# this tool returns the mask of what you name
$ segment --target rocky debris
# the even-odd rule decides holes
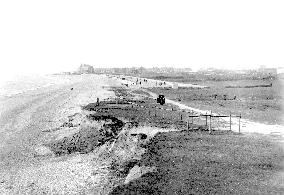
[[[152,166],[154,167],[141,166],[135,165],[129,172],[129,173],[125,179],[124,184],[127,184],[133,180],[140,178],[142,175],[150,172],[154,172],[156,171],[156,167]]]
[[[75,126],[71,123],[69,122],[65,122],[60,126],[63,127],[67,127],[70,128]]]
[[[43,146],[39,146],[35,148],[35,152],[37,152],[33,155],[36,156],[34,157],[41,156],[53,155],[53,152],[47,147]]]
[[[131,159],[127,161],[124,161],[120,164],[113,162],[111,165],[110,169],[114,171],[117,176],[126,176],[129,172],[139,161],[138,159]]]
[[[63,123],[61,126],[62,127],[69,127],[67,128],[75,127],[79,126],[83,120],[84,116],[80,113],[75,113],[74,115],[68,116],[68,121]]]
[[[129,135],[133,136],[137,136],[139,140],[142,140],[147,139],[147,135],[143,133],[133,133]]]
[[[146,134],[141,133],[132,134],[130,133],[131,129],[126,129],[124,128],[119,134],[119,136],[116,141],[115,140],[114,146],[110,152],[112,160],[111,164],[110,169],[115,176],[120,177],[126,177],[129,172],[135,165],[139,164],[139,162],[143,154],[146,150],[146,149],[140,146],[142,142],[143,143],[146,142],[147,136]]]
[[[72,126],[75,126],[80,125],[80,124],[82,121],[84,117],[81,113],[75,113],[74,115],[68,116],[68,121],[74,125]]]
[[[123,127],[124,126],[124,122],[112,116],[108,115],[101,115],[91,114],[86,116],[87,120],[100,122],[103,125],[91,125],[93,124],[82,126],[81,125],[79,131],[67,137],[65,137],[59,140],[56,140],[46,145],[57,155],[69,154],[77,152],[82,153],[86,153],[90,152],[95,148],[114,138]],[[67,122],[62,125],[72,128],[74,126],[72,122]]]
[[[135,139],[138,144],[138,146],[142,148],[146,148],[147,147],[147,143],[149,140],[149,136],[148,138],[147,134],[141,133],[134,133],[130,134],[131,136],[135,138]]]
[[[102,127],[104,128],[100,129],[101,132],[104,132],[105,135],[117,135],[119,131],[121,131],[124,126],[124,122],[121,120],[117,119],[117,118],[110,115],[92,114],[91,114],[87,116],[87,119],[95,121],[105,122],[104,123]]]

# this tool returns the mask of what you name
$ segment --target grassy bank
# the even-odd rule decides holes
[[[270,140],[264,137],[258,136],[222,135],[210,135],[206,132],[177,132],[161,133],[156,135],[147,146],[147,151],[139,162],[139,166],[153,166],[157,167],[156,171],[142,175],[143,176],[127,184],[116,187],[111,194],[280,194],[283,189],[278,186],[274,186],[271,179],[276,172],[281,170],[281,160],[283,160],[283,153],[282,149]]]
[[[283,190],[276,182],[275,174],[283,170],[281,164],[284,158],[284,153],[276,138],[266,137],[259,135],[247,135],[237,134],[230,131],[213,131],[211,135],[203,126],[187,126],[186,121],[182,120],[178,111],[173,112],[160,109],[153,109],[154,106],[177,110],[178,108],[168,104],[162,106],[157,104],[153,99],[147,98],[147,93],[140,91],[117,87],[112,89],[118,98],[89,104],[81,108],[88,114],[76,120],[71,118],[64,125],[69,128],[79,127],[79,131],[71,136],[58,140],[50,145],[52,151],[60,155],[68,155],[74,153],[95,153],[96,157],[91,162],[97,165],[101,160],[108,170],[104,177],[104,181],[97,188],[91,187],[93,193],[112,194],[277,194]],[[139,170],[138,176],[129,176],[134,169]],[[155,135],[155,131],[164,131]],[[170,132],[173,129],[177,131]]]
[[[143,126],[165,128],[173,128],[181,130],[177,132],[166,132],[157,134],[146,146],[146,151],[139,160],[135,159],[135,165],[142,167],[156,167],[154,171],[143,174],[139,178],[132,180],[128,183],[118,183],[117,187],[109,194],[275,194],[280,193],[283,189],[274,181],[278,181],[275,175],[279,172],[283,171],[282,162],[284,158],[284,153],[279,141],[274,138],[257,135],[240,135],[229,131],[223,132],[215,131],[211,134],[200,126],[197,131],[191,131],[187,130],[186,124],[180,120],[180,117],[164,110],[160,110],[155,114],[151,109],[154,105],[159,107],[154,100],[146,98],[131,102],[143,107],[136,107],[126,103],[126,99],[132,97],[126,89],[118,88],[114,88],[116,95],[124,100],[110,107],[102,103],[100,107],[96,107],[96,111],[107,114],[110,113],[114,116],[118,117],[122,117],[136,124],[136,126]],[[132,93],[147,95],[138,91],[132,91]],[[167,104],[162,107],[171,108],[173,106]]]
[[[208,86],[211,88],[197,89],[185,88],[173,89],[153,88],[149,90],[158,94],[164,94],[167,98],[181,102],[192,107],[204,110],[212,110],[213,112],[227,114],[231,113],[236,114],[241,113],[244,118],[259,122],[270,124],[284,124],[283,117],[283,95],[281,92],[284,84],[279,81],[274,81],[272,87],[241,88],[226,88],[226,86],[238,86],[236,85],[244,86],[248,85],[249,86],[254,85],[271,84],[267,81],[254,81],[244,80],[242,81],[227,81],[195,82],[195,84]]]

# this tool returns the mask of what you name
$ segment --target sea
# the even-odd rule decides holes
[[[18,76],[4,80],[0,80],[0,97],[10,97],[14,95],[25,93],[25,92],[34,90],[55,85],[66,84],[70,82],[71,82],[71,78],[69,76],[65,75],[21,75],[23,76]]]

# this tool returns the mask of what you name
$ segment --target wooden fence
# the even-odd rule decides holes
[[[241,131],[241,114],[239,115],[232,115],[231,113],[227,115],[222,115],[214,114],[211,112],[207,114],[201,114],[194,112],[190,110],[183,110],[171,108],[172,109],[155,106],[149,107],[148,107],[130,102],[133,106],[135,106],[146,109],[148,110],[148,114],[153,116],[158,117],[173,119],[173,117],[179,118],[179,120],[187,123],[187,127],[189,130],[191,126],[192,127],[193,124],[199,125],[203,125],[208,128],[208,129],[210,133],[214,130],[216,129],[220,130],[219,126],[223,125],[228,125],[226,130],[228,130],[232,131],[232,125],[233,127],[232,119],[237,117],[238,129],[239,134]],[[159,110],[163,110],[163,112],[159,112]],[[172,114],[167,114],[167,112],[169,112]],[[227,122],[225,119],[223,118],[227,118]]]
[[[202,114],[189,110],[183,110],[166,107],[150,106],[145,106],[137,104],[133,102],[128,102],[126,103],[131,104],[132,107],[139,107],[145,109],[147,109],[147,114],[150,116],[166,118],[173,120],[173,118],[178,118],[178,120],[186,123],[187,124],[187,128],[188,130],[193,127],[193,124],[201,126],[205,126],[209,131],[210,133],[217,128],[219,130],[220,130],[218,125],[224,125],[228,124],[228,129],[224,129],[232,131],[232,118],[236,118],[238,119],[237,124],[238,122],[238,131],[240,134],[241,130],[241,114],[239,115],[232,115],[231,113],[228,115],[223,115],[213,114],[211,110],[210,113]],[[96,104],[99,105],[99,100],[97,97],[97,100]],[[228,118],[228,121],[224,120],[224,118]],[[163,112],[159,112],[160,109]],[[118,103],[116,100],[116,104]]]

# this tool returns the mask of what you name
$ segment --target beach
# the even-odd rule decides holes
[[[116,85],[108,80],[103,76],[87,75],[75,75],[65,78],[69,76],[62,76],[58,75],[55,79],[51,75],[53,81],[58,80],[57,84],[51,84],[47,86],[47,83],[40,87],[22,92],[22,93],[1,97],[0,134],[0,179],[1,177],[0,190],[1,194],[14,194],[15,190],[19,190],[21,185],[24,189],[25,185],[19,181],[27,182],[27,179],[20,178],[19,173],[27,169],[32,169],[39,166],[44,159],[34,157],[37,153],[37,147],[40,143],[44,133],[43,131],[47,129],[51,129],[66,121],[68,116],[81,111],[80,106],[96,100],[98,98],[103,99],[113,96],[113,92],[107,90],[102,88],[111,84]]]
[[[84,74],[82,75],[52,75],[34,89],[34,81],[29,81],[31,88],[27,87],[19,93],[11,93],[1,96],[0,127],[0,194],[96,194],[153,193],[172,194],[176,190],[185,193],[207,193],[211,191],[217,193],[230,193],[234,194],[251,192],[258,193],[264,190],[268,193],[273,192],[280,192],[283,185],[283,138],[278,136],[271,138],[254,128],[251,133],[259,134],[242,134],[226,131],[215,131],[211,134],[200,126],[187,126],[179,117],[175,118],[172,114],[162,109],[156,112],[151,109],[153,105],[157,106],[154,94],[149,93],[136,84],[125,86],[125,81],[111,76]],[[195,109],[167,99],[166,108],[185,109]],[[230,188],[225,187],[230,181]],[[251,176],[242,179],[247,174]],[[187,130],[198,127],[193,131]],[[263,181],[259,182],[260,177]]]

